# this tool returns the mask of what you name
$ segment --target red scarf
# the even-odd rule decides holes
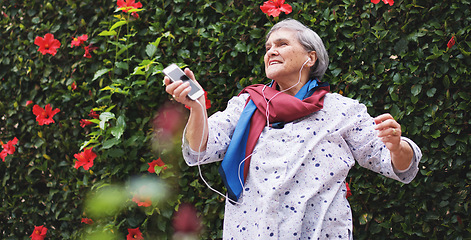
[[[249,93],[250,95],[247,101],[252,100],[255,104],[257,108],[254,113],[251,119],[249,135],[248,137],[245,156],[248,156],[252,153],[262,131],[267,124],[266,121],[267,120],[266,113],[267,101],[269,101],[269,119],[270,123],[283,122],[287,123],[306,116],[323,108],[324,97],[330,90],[330,86],[326,83],[319,83],[312,95],[302,100],[288,94],[279,92],[276,88],[276,82],[270,87],[260,84],[252,85],[243,89],[241,93]],[[248,173],[251,157],[248,157],[244,165],[244,183]],[[274,97],[277,93],[278,95]]]

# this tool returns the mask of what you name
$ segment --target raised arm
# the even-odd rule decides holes
[[[184,83],[181,81],[177,81],[172,83],[168,77],[164,77],[164,82],[166,86],[166,92],[170,94],[176,101],[186,105],[190,107],[190,114],[186,128],[186,136],[185,136],[188,141],[191,148],[196,151],[202,151],[206,149],[208,136],[208,120],[204,96],[201,96],[196,102],[187,97],[188,93],[190,92],[191,88],[188,83]],[[197,83],[197,82],[193,73],[190,69],[186,68],[184,71],[187,76],[192,80]]]

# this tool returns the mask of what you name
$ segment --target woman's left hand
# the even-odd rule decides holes
[[[391,155],[391,159],[393,167],[399,170],[403,170],[407,169],[410,165],[412,160],[413,154],[413,150],[407,142],[401,140],[401,128],[400,124],[395,121],[393,117],[389,114],[383,114],[373,119],[376,124],[375,129],[378,130],[378,135],[386,146],[390,151]]]
[[[395,152],[400,150],[401,144],[400,146],[401,138],[401,127],[399,123],[395,121],[393,117],[389,113],[383,114],[373,119],[376,123],[375,130],[378,130],[378,135],[386,146],[391,152]]]

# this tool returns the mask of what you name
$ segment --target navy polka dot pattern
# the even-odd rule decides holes
[[[376,135],[373,118],[368,114],[365,106],[357,101],[335,94],[326,94],[324,102],[324,108],[320,111],[286,124],[280,129],[265,127],[254,150],[246,183],[238,205],[226,202],[223,239],[351,239],[352,227],[352,213],[346,197],[345,180],[350,169],[356,162],[366,168],[401,182],[409,183],[417,174],[421,153],[417,145],[408,139],[403,137],[412,147],[414,151],[413,165],[406,171],[400,172],[393,169],[389,151]],[[190,149],[184,138],[182,147],[185,160],[190,166],[196,165],[199,158],[203,164],[222,160],[248,95],[243,94],[231,99],[225,111],[218,112],[209,118],[209,128],[210,132],[206,151],[198,153]]]

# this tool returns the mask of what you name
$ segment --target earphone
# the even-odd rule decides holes
[[[201,167],[201,153],[199,150],[202,148],[204,140],[205,132],[207,128],[207,119],[204,119],[203,129],[203,133],[201,139],[198,151],[197,164],[200,177],[207,187],[214,192],[225,198],[232,203],[239,205],[243,204],[243,202],[238,202],[231,199],[227,197],[227,194],[225,195],[210,186],[210,185],[204,178],[202,174]],[[265,114],[267,119],[267,128],[269,125],[269,105],[270,101],[276,97],[277,95],[287,91],[291,89],[300,83],[301,79],[301,74],[302,70],[307,63],[310,59],[309,56],[303,64],[299,71],[298,82],[290,87],[277,93],[271,98],[267,101],[265,96],[264,91],[267,85],[263,86],[262,93],[264,98],[267,105]],[[240,183],[243,189],[244,185],[240,176],[242,163],[243,163],[257,151],[254,150],[251,154],[247,156],[239,163],[238,170],[238,174]],[[200,106],[203,112],[206,111],[202,103],[197,100],[195,100]]]

